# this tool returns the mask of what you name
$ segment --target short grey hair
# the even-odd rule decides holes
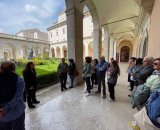
[[[153,64],[154,60],[154,58],[149,56],[147,56],[143,58],[145,59],[151,64]]]
[[[10,72],[15,71],[15,69],[16,67],[14,62],[10,61],[5,61],[1,63],[1,68],[2,72],[6,72],[6,71]]]

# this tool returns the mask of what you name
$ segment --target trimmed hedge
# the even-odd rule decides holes
[[[38,88],[50,85],[56,83],[58,80],[57,68],[59,63],[57,59],[48,59],[50,58],[44,59],[34,58],[33,60],[36,64],[37,77],[38,87]],[[19,76],[23,77],[22,74],[23,71],[25,67],[28,62],[28,60],[21,58],[23,59],[12,59],[11,61],[15,62],[16,64],[16,72]]]
[[[53,84],[58,81],[57,68],[59,63],[57,59],[40,59],[36,58],[32,60],[35,62],[36,66],[37,77],[38,87],[41,87],[46,86],[52,84]],[[23,77],[22,75],[22,71],[23,71],[26,65],[26,64],[28,61],[24,59],[19,59],[21,60],[16,60],[16,69],[17,67],[16,72],[17,74]]]
[[[50,73],[45,75],[41,75],[37,76],[37,78],[38,86],[41,87],[49,85],[58,81],[58,77],[57,72],[52,72],[54,73]]]

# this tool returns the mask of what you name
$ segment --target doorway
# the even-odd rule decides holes
[[[130,48],[128,46],[124,46],[121,48],[120,55],[120,61],[123,62],[128,62],[129,60]]]

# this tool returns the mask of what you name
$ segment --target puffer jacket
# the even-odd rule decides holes
[[[150,96],[148,100],[147,107],[146,105],[147,111],[147,113],[149,117],[153,124],[159,128],[160,128],[160,84],[159,86]]]

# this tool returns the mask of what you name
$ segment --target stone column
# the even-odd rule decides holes
[[[56,47],[54,48],[55,52],[55,58],[57,58],[57,51]]]
[[[113,38],[110,38],[110,42],[109,49],[110,47],[109,52],[109,59],[114,57],[114,42]]]
[[[83,57],[85,57],[89,55],[89,43],[87,43],[83,46],[85,46],[85,56]]]
[[[52,48],[50,46],[49,53],[49,58],[53,58],[52,55]]]
[[[60,47],[60,58],[64,58],[64,56],[63,47]]]
[[[75,4],[73,0],[66,0],[67,8],[66,12],[67,20],[67,35],[68,53],[68,59],[71,58],[73,58],[75,60],[76,66],[79,72],[80,73],[75,82],[78,84],[82,82],[82,76],[83,60],[83,9],[78,9],[81,7],[77,7],[78,5],[81,6],[80,4],[74,5]]]
[[[95,29],[97,30],[93,30],[93,52],[94,58],[99,59],[100,55],[101,55],[101,51],[102,39],[102,33],[101,29]]]
[[[114,41],[114,59],[116,60],[117,48],[117,41]]]
[[[106,61],[109,61],[109,37],[108,26],[104,26],[104,54]]]

